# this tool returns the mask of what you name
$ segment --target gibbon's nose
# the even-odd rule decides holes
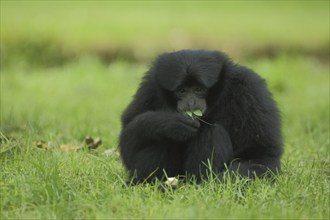
[[[190,101],[189,99],[188,106],[190,110],[195,110],[196,101],[192,99]]]

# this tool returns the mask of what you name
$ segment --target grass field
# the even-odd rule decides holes
[[[299,52],[304,50],[312,52],[322,50],[328,51],[329,22],[328,2],[309,3],[285,2],[231,4],[214,2],[203,4],[196,2],[190,4],[178,3],[175,10],[166,2],[136,4],[103,2],[100,6],[89,2],[72,3],[8,2],[1,1],[1,95],[0,160],[0,219],[329,219],[330,176],[329,95],[329,58]],[[200,185],[185,185],[174,191],[160,192],[156,186],[141,186],[129,187],[125,185],[127,174],[117,154],[103,155],[104,150],[117,148],[120,129],[120,115],[129,102],[149,64],[149,58],[165,48],[170,50],[185,47],[199,47],[203,45],[208,48],[214,46],[218,49],[224,46],[229,53],[233,52],[235,60],[252,68],[267,80],[282,113],[285,152],[282,159],[283,170],[274,183],[263,180],[250,181],[244,180],[228,180],[222,183],[211,180]],[[145,48],[148,55],[139,62],[132,62],[126,57],[113,57],[110,62],[104,63],[102,58],[93,52],[97,45],[109,45],[108,51],[130,48],[143,54]],[[58,65],[43,63],[42,58],[52,59],[57,50],[48,50],[38,47],[51,38],[62,48],[77,51],[75,57]],[[87,150],[65,152],[58,147],[62,144],[81,145],[87,135],[102,138],[103,143],[94,153]],[[238,51],[242,48],[248,48],[251,53],[261,47],[270,47],[280,44],[282,49],[274,56],[255,56],[248,58]],[[245,22],[238,27],[221,23],[209,23],[213,19],[231,19],[234,15]],[[46,141],[50,147],[46,150],[35,146],[37,141]],[[289,54],[285,49],[293,46],[302,49]],[[170,38],[179,29],[183,34]],[[24,47],[26,40],[34,43]],[[193,35],[201,30],[205,34]],[[104,40],[107,36],[112,36],[110,41]],[[160,30],[157,21],[164,25]],[[172,39],[182,39],[173,44]],[[218,35],[225,36],[219,40]]]
[[[143,2],[121,1],[81,1],[77,3],[65,1],[1,1],[1,37],[2,61],[12,60],[18,54],[12,52],[22,52],[30,58],[29,62],[36,62],[36,58],[45,62],[55,62],[61,56],[69,57],[84,53],[102,54],[105,58],[116,56],[124,56],[134,60],[144,61],[165,50],[175,50],[194,47],[226,50],[236,57],[243,55],[250,56],[255,53],[279,53],[288,51],[298,53],[315,53],[328,56],[329,2],[325,1],[235,1],[231,2],[221,1],[184,1],[180,2],[164,1]]]

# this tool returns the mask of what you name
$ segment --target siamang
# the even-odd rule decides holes
[[[152,182],[157,179],[162,180],[167,177],[178,176],[193,177],[200,181],[208,176],[211,172],[219,176],[224,175],[225,171],[237,173],[241,176],[251,178],[260,177],[270,173],[275,173],[281,169],[280,159],[282,152],[282,144],[280,114],[265,81],[252,70],[243,66],[236,64],[222,52],[203,50],[182,50],[175,52],[162,54],[155,60],[150,69],[145,75],[132,101],[122,115],[122,129],[119,139],[120,151],[123,162],[130,174],[130,179],[132,183]]]

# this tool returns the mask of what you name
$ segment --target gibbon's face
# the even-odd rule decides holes
[[[208,89],[203,86],[196,84],[188,86],[183,86],[179,88],[174,92],[176,100],[177,100],[177,109],[179,112],[183,112],[199,110],[204,113],[205,112],[207,108],[206,99],[208,93]]]
[[[207,105],[206,99],[210,94],[210,89],[218,82],[221,70],[222,70],[224,57],[219,53],[213,51],[193,50],[185,50],[177,52],[164,54],[157,58],[152,69],[154,73],[155,79],[159,87],[175,98],[177,110],[181,112],[199,110],[203,113],[207,110]]]

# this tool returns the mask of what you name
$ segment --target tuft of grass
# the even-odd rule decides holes
[[[67,143],[80,144],[86,135],[99,136],[103,139],[103,144],[98,151],[117,147],[121,113],[131,99],[147,66],[143,64],[132,64],[121,60],[106,66],[92,57],[86,57],[76,62],[59,67],[39,69],[16,66],[8,67],[1,72],[1,98],[0,193],[0,219],[7,219],[147,219],[240,219],[326,219],[329,215],[329,167],[329,66],[311,58],[284,55],[273,59],[241,60],[242,64],[252,67],[266,79],[282,111],[285,142],[285,152],[283,158],[283,170],[273,183],[266,180],[251,181],[235,179],[227,180],[220,184],[215,179],[198,185],[185,185],[174,191],[159,192],[158,185],[126,187],[126,172],[117,156],[108,156],[101,154],[92,154],[87,151],[71,152],[64,152],[56,148],[48,150],[36,148],[32,142],[39,140],[49,141],[56,144]]]

